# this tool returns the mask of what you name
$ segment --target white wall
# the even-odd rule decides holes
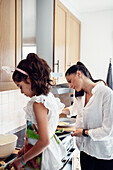
[[[82,28],[81,55],[81,61],[83,61],[89,69],[91,72],[93,77],[96,78],[101,78],[105,80],[106,82],[107,73],[109,64],[109,60],[111,57],[113,62],[113,10],[111,11],[112,10],[108,11],[103,11],[97,12],[83,13],[81,14],[82,22]]]

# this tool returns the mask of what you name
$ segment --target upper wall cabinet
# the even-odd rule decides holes
[[[12,76],[11,74],[7,74],[3,69],[2,71],[2,66],[5,66],[14,67],[17,65],[21,58],[21,0],[0,0],[0,91],[7,90],[15,89],[16,87],[12,80]]]
[[[67,29],[66,26],[67,14],[67,10],[66,12],[65,8],[59,1],[55,0],[55,8],[54,23],[54,27],[55,25],[54,30],[54,71],[56,72],[60,72],[64,73],[65,71],[65,65],[66,49],[66,33]]]
[[[80,60],[80,36],[81,24],[79,20],[74,17],[76,16],[74,16],[69,12],[67,16],[67,32],[66,36],[67,34],[66,41],[66,71],[67,69],[67,68],[74,64],[79,60]]]
[[[67,69],[69,67],[74,64],[79,60],[80,60],[80,36],[81,24],[79,20],[73,15],[70,12],[59,0],[55,0],[55,8],[54,23],[55,27],[54,25],[54,71],[58,71],[64,73]]]

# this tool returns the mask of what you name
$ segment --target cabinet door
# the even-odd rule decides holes
[[[79,20],[72,14],[71,13],[59,0],[55,0],[55,19],[54,26],[55,24],[54,31],[54,57],[53,62],[54,68],[52,69],[56,72],[57,71],[64,73],[68,68],[69,67],[74,64],[79,60],[80,60],[80,28],[81,24]],[[59,70],[58,67],[58,60],[59,62]]]
[[[66,52],[66,69],[77,62],[79,59],[80,61],[80,23],[73,15],[69,13],[67,19],[67,37]]]
[[[0,87],[0,91],[4,90],[8,90],[16,88],[12,80],[12,76],[11,74],[7,74],[1,67],[4,66],[15,67],[18,61],[20,61],[21,55],[21,0],[0,0]]]
[[[55,35],[54,39],[55,37],[54,46],[54,71],[57,72],[57,71],[60,72],[64,73],[65,71],[65,56],[66,50],[65,52],[66,36],[66,16],[67,18],[66,12],[63,7],[59,1],[54,1],[56,2],[55,5]]]

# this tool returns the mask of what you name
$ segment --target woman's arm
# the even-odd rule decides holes
[[[77,115],[76,104],[76,99],[75,99],[73,104],[70,106],[63,109],[62,112],[64,114],[73,116]]]

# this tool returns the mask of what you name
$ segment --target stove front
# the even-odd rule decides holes
[[[65,147],[67,151],[67,152],[66,156],[62,159],[63,166],[62,167],[60,170],[72,170],[72,165],[73,167],[72,163],[73,165],[72,160],[73,159],[76,148],[75,147],[75,142],[73,141],[75,141],[74,137],[71,136],[71,133],[70,133],[68,134],[64,137],[61,137],[61,139],[59,135],[59,137]],[[61,136],[63,136],[62,133]]]

